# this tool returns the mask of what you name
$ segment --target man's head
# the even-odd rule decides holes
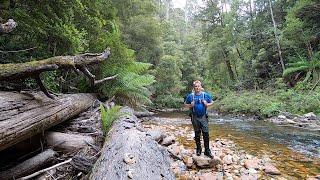
[[[201,81],[197,80],[196,79],[193,83],[193,88],[196,94],[197,93],[198,93],[202,91],[202,88]]]

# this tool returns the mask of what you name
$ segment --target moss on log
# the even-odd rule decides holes
[[[58,69],[73,69],[101,62],[108,58],[110,54],[110,49],[107,48],[103,53],[93,54],[84,54],[73,56],[60,56],[52,57],[47,59],[22,63],[18,63],[0,64],[0,80],[7,80],[20,78],[24,78],[39,74],[45,71],[52,71]]]

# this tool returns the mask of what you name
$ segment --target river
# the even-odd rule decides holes
[[[212,140],[216,138],[223,138],[233,140],[239,148],[245,150],[253,155],[262,157],[264,155],[268,155],[274,161],[284,177],[299,179],[304,179],[311,176],[320,175],[320,136],[319,132],[305,130],[297,128],[284,126],[280,126],[261,120],[245,120],[228,117],[209,117],[210,133],[210,137]],[[186,113],[174,112],[169,113],[162,113],[158,115],[159,120],[168,123],[173,123],[178,126],[191,126],[189,118]],[[181,140],[184,145],[189,146],[194,146],[194,143],[182,138]]]

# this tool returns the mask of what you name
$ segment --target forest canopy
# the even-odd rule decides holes
[[[204,81],[205,90],[219,96],[216,108],[227,111],[253,113],[268,116],[284,110],[299,113],[314,111],[320,113],[317,108],[320,103],[320,50],[320,3],[316,0],[203,0],[200,6],[197,0],[186,0],[185,8],[174,8],[172,0],[98,0],[94,1],[82,0],[35,1],[9,0],[1,0],[0,5],[0,24],[6,23],[10,18],[18,23],[14,30],[0,35],[0,63],[15,63],[35,61],[61,55],[74,55],[88,52],[93,53],[101,52],[107,47],[111,48],[111,57],[102,64],[90,67],[91,71],[99,78],[118,74],[118,77],[93,90],[106,100],[114,96],[119,103],[137,106],[145,104],[161,107],[180,107],[184,96],[191,90],[190,83],[197,79]],[[50,91],[62,93],[73,92],[90,92],[89,81],[71,71],[72,70],[47,72],[41,77]],[[1,82],[0,89],[5,90],[37,88],[33,80],[26,79],[23,83]],[[255,98],[260,104],[246,104],[237,95],[244,99]],[[268,98],[272,94],[273,99]],[[259,107],[256,111],[253,107]]]

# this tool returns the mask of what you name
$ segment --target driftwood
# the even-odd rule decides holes
[[[85,136],[81,135],[71,134],[56,132],[47,132],[45,136],[46,140],[48,146],[52,146],[54,150],[55,149],[65,151],[72,151],[94,144],[94,139],[90,136]]]
[[[50,170],[58,167],[71,162],[72,160],[73,159],[69,159],[65,161],[57,164],[48,168],[43,169],[32,174],[18,179],[19,180],[27,180],[39,175]]]
[[[153,116],[156,114],[154,112],[144,111],[136,111],[135,110],[134,115],[139,118],[144,117],[148,117]]]
[[[60,56],[52,57],[47,59],[22,63],[16,63],[0,64],[0,81],[8,81],[18,79],[24,79],[29,77],[34,78],[42,91],[49,97],[53,99],[53,97],[47,90],[43,84],[40,77],[40,73],[47,71],[51,71],[59,69],[74,69],[77,73],[80,71],[86,76],[88,77],[90,81],[92,86],[98,85],[108,80],[114,79],[117,75],[109,77],[104,78],[100,80],[96,80],[95,77],[87,68],[88,65],[100,63],[109,57],[110,53],[110,49],[108,48],[102,53],[95,54],[89,53],[73,56]]]
[[[14,29],[17,25],[17,24],[13,19],[9,19],[6,23],[2,24],[0,24],[0,33],[8,33],[14,30]]]
[[[34,135],[42,132],[47,129],[81,113],[89,108],[95,102],[95,97],[90,94],[67,94],[58,96],[56,100],[52,100],[44,96],[35,97],[31,98],[29,96],[12,92],[0,92],[0,151]]]
[[[101,156],[95,164],[90,179],[96,180],[111,179],[176,179],[170,169],[170,160],[168,152],[162,147],[158,145],[156,141],[152,140],[145,132],[137,130],[140,125],[130,109],[126,108],[121,111],[123,114],[114,124],[108,134],[107,140],[101,152]]]
[[[48,149],[43,152],[27,160],[8,170],[1,172],[0,173],[0,179],[4,180],[9,179],[15,179],[20,177],[31,173],[37,170],[48,163],[55,159],[55,157],[57,154],[56,152],[51,149]]]

